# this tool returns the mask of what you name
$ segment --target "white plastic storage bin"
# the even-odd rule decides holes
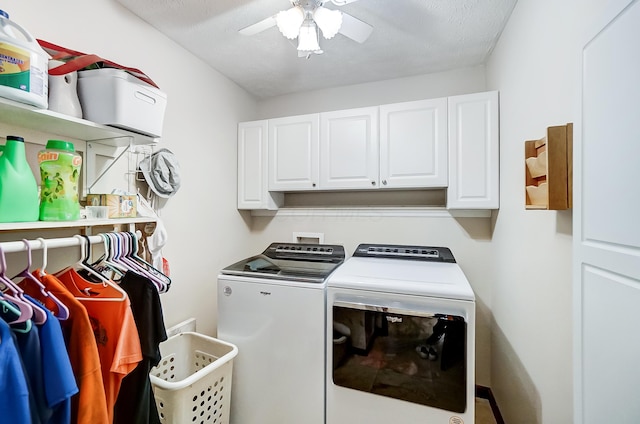
[[[125,129],[144,134],[153,137],[161,137],[167,99],[165,93],[122,70],[111,68],[104,68],[100,69],[78,71],[78,93],[84,118],[93,122]]]
[[[161,423],[168,424],[196,423],[201,424],[229,424],[233,359],[239,351],[235,345],[208,336],[193,332],[185,332],[174,335],[160,345],[162,358],[159,364],[151,370],[150,377]]]

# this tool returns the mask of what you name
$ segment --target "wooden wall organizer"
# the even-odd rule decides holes
[[[526,209],[559,210],[570,209],[572,205],[572,158],[573,124],[569,123],[565,125],[548,127],[546,136],[538,140],[525,141],[525,168],[526,190]]]

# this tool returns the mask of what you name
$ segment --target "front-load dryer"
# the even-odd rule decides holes
[[[475,394],[475,296],[467,279],[448,248],[440,247],[362,244],[327,280],[327,376],[326,388],[327,424],[363,423],[382,424],[397,422],[404,424],[474,424]]]

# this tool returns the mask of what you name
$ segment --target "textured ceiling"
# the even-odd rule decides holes
[[[124,6],[166,35],[259,98],[265,98],[291,93],[423,74],[482,64],[491,52],[517,0],[359,0],[339,8],[328,1],[325,6],[343,11],[373,26],[373,33],[364,43],[360,44],[340,34],[329,40],[319,39],[323,54],[307,58],[298,58],[295,41],[285,39],[275,26],[252,36],[241,35],[237,31],[292,6],[288,0],[117,0]]]

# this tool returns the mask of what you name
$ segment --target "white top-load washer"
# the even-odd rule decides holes
[[[230,420],[232,424],[325,424],[325,418],[325,298],[326,279],[345,258],[344,247],[335,245],[272,243],[265,251],[224,268],[218,277],[218,338],[237,345],[238,353],[234,361],[231,391],[231,411]]]
[[[327,407],[327,424],[341,424],[352,422],[383,424],[400,420],[404,424],[443,423],[469,424],[474,422],[475,373],[475,296],[467,279],[448,248],[440,247],[361,244],[350,258],[332,273],[327,282],[327,337],[327,371],[326,397]]]

